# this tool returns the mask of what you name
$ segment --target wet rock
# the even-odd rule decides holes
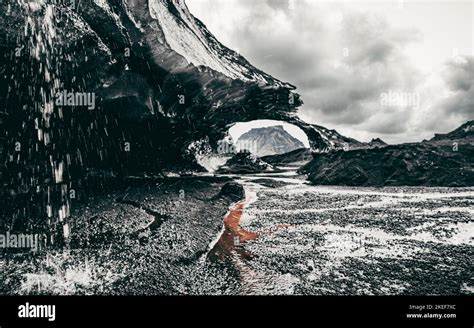
[[[229,182],[224,185],[219,193],[220,198],[221,197],[227,197],[233,200],[233,201],[237,201],[241,200],[245,198],[245,192],[243,188],[239,183],[235,182]]]

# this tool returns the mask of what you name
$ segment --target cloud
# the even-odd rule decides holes
[[[305,104],[300,111],[312,121],[328,123],[332,126],[351,126],[358,125],[361,130],[381,131],[369,121],[375,117],[377,121],[389,126],[392,133],[402,133],[407,125],[393,121],[405,119],[403,117],[381,110],[379,100],[381,93],[399,89],[406,91],[412,90],[417,81],[418,71],[410,66],[402,52],[405,45],[420,38],[414,31],[392,29],[382,18],[362,13],[341,10],[340,14],[335,14],[311,4],[300,2],[291,10],[288,5],[288,1],[273,1],[259,2],[249,7],[243,20],[232,29],[230,38],[237,44],[244,55],[252,59],[253,64],[275,76],[296,85],[303,98]]]
[[[471,89],[474,83],[474,56],[459,56],[446,63],[446,69],[443,73],[446,82],[452,91],[467,91]]]
[[[412,62],[405,49],[422,41],[422,34],[413,28],[397,28],[390,25],[385,17],[366,11],[359,11],[342,3],[333,4],[301,1],[294,1],[294,7],[288,0],[229,0],[222,5],[206,8],[217,12],[213,17],[221,17],[221,21],[212,24],[219,32],[221,41],[235,47],[257,67],[278,78],[296,85],[304,102],[299,115],[307,121],[327,126],[347,135],[365,140],[380,136],[392,142],[418,140],[433,132],[435,121],[455,122],[446,118],[455,116],[459,125],[459,118],[473,119],[472,59],[446,64],[443,82],[430,86],[429,90],[424,89],[428,83],[428,75],[420,71]],[[400,104],[385,106],[381,103],[381,96],[389,92],[420,95],[421,108]],[[441,95],[448,87],[452,93],[441,101],[433,102],[433,95]]]
[[[443,111],[445,115],[458,116],[467,121],[468,120],[474,117],[474,56],[459,56],[446,63],[442,76],[444,77],[445,82],[451,93],[448,97],[442,100],[437,106],[437,108]]]
[[[427,139],[432,137],[436,133],[444,133],[449,132],[456,128],[462,123],[474,118],[474,57],[465,55],[455,57],[447,60],[439,70],[429,75],[422,84],[417,87],[423,100],[421,108],[415,111],[409,123],[409,128],[415,132],[419,139]]]

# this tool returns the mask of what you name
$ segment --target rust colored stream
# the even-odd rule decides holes
[[[234,205],[224,219],[224,232],[214,247],[209,254],[210,258],[222,260],[231,255],[233,251],[237,252],[241,257],[247,259],[251,257],[251,253],[247,251],[242,247],[242,243],[258,238],[258,234],[241,229],[240,223],[246,202],[243,200]]]

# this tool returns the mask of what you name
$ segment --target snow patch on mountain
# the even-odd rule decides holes
[[[169,14],[168,4],[160,0],[149,0],[149,9],[151,17],[158,21],[165,37],[165,40],[171,49],[183,56],[188,62],[196,66],[207,66],[230,77],[246,80],[244,76],[234,71],[229,70],[227,66],[222,63],[213,56],[210,49],[206,46],[207,42],[204,37],[195,25],[194,20],[183,7],[184,3],[180,1],[176,2],[175,8],[180,12],[180,16],[174,16]]]

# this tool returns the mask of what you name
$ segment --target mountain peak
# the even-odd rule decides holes
[[[281,124],[277,126],[254,128],[242,135],[236,143],[237,147],[241,149],[246,149],[259,156],[263,156],[287,153],[296,149],[305,148],[304,144],[299,140],[288,133]]]
[[[379,138],[373,138],[368,144],[370,145],[368,146],[382,147],[387,145],[388,144],[381,139]]]

